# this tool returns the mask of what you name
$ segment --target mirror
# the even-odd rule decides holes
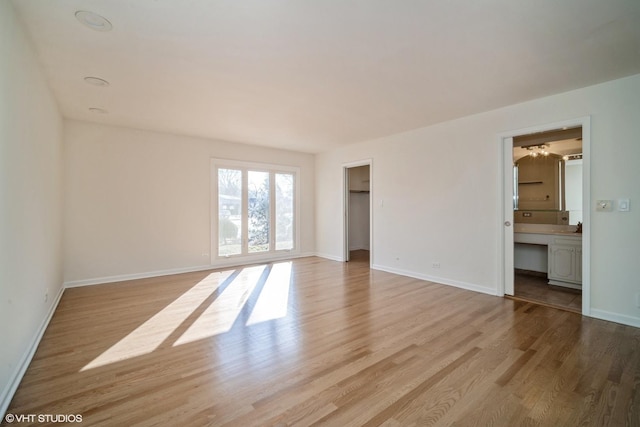
[[[582,128],[563,129],[515,137],[513,153],[514,159],[514,222],[519,223],[532,223],[574,225],[582,221]]]

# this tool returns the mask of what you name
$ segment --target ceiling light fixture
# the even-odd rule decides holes
[[[94,107],[90,107],[88,110],[93,113],[100,114],[107,114],[108,112],[106,109]]]
[[[544,145],[538,145],[523,147],[524,148],[529,151],[529,156],[534,157],[534,158],[540,156],[547,156],[550,154],[547,150],[547,146],[543,144]]]
[[[84,11],[76,11],[75,16],[79,22],[88,27],[94,30],[103,32],[110,31],[113,27],[111,23],[105,18],[95,13],[88,11]]]
[[[96,77],[88,76],[89,77],[84,77],[84,81],[87,83],[95,86],[106,87],[110,85],[110,83],[104,79]]]

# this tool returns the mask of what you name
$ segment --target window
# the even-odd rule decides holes
[[[213,208],[214,240],[217,244],[213,251],[218,258],[236,256],[270,254],[279,251],[291,251],[296,249],[296,229],[297,225],[296,192],[297,169],[276,166],[213,160],[213,190],[215,195]]]

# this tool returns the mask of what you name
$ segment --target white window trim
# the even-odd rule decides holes
[[[235,263],[239,261],[246,262],[275,260],[292,256],[300,253],[300,167],[262,163],[212,158],[210,172],[211,199],[210,206],[210,243],[211,265]],[[271,173],[290,173],[294,175],[294,239],[294,249],[276,250],[274,241],[274,249],[265,252],[224,256],[218,256],[218,223],[219,219],[218,200],[218,168],[233,168],[256,171],[263,171]],[[270,202],[271,218],[274,218],[275,202],[273,204],[274,194],[270,194],[271,204]],[[247,184],[243,180],[243,187]],[[274,232],[276,228],[270,227]],[[247,238],[243,235],[243,240]]]

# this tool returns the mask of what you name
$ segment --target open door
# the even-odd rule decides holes
[[[349,167],[343,167],[344,181],[344,186],[343,190],[344,196],[344,233],[343,231],[344,239],[344,246],[343,250],[344,256],[344,261],[349,263],[350,259],[350,243],[349,239],[350,209],[350,178]]]
[[[503,139],[503,170],[505,171],[504,184],[503,226],[504,264],[504,291],[505,295],[514,296],[514,229],[513,225],[514,221],[514,203],[516,202],[514,190],[516,188],[514,184],[515,179],[513,157],[513,137],[508,137]],[[509,176],[509,171],[511,171],[511,180]]]
[[[518,186],[516,174],[514,170],[514,140],[531,135],[538,139],[542,136],[536,134],[570,130],[581,127],[582,151],[582,224],[582,243],[576,263],[580,265],[577,274],[581,276],[582,304],[582,315],[590,315],[590,219],[591,201],[590,178],[590,116],[580,118],[507,132],[500,135],[500,148],[502,156],[502,188],[503,194],[501,204],[502,214],[500,218],[502,233],[500,241],[502,247],[499,270],[502,274],[502,282],[499,286],[498,294],[514,296],[515,292],[515,281],[514,221],[515,217],[514,208],[517,202],[520,211],[522,211],[522,193],[518,202],[516,191]],[[523,146],[519,148],[540,148],[540,145]],[[526,182],[526,184],[539,184],[535,182]],[[542,137],[553,137],[553,135],[543,135]],[[561,189],[561,197],[565,197]],[[565,179],[564,174],[561,179]]]
[[[371,251],[372,231],[372,200],[371,196],[372,182],[372,163],[370,159],[343,165],[343,202],[344,208],[343,261],[351,261],[351,251],[357,251],[358,262],[368,258],[370,265],[372,261]]]

